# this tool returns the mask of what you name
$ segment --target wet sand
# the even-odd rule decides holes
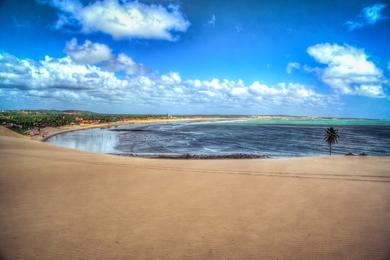
[[[82,152],[20,138],[0,137],[0,259],[214,259],[390,259],[390,157],[348,157],[344,156],[282,159],[218,160],[180,160],[131,158]]]

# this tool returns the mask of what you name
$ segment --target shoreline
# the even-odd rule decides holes
[[[44,136],[40,134],[32,136],[23,135],[33,140],[44,142],[48,139],[52,137],[63,133],[76,131],[94,128],[107,128],[113,126],[118,126],[130,124],[160,123],[182,121],[210,121],[233,120],[238,120],[249,119],[247,118],[238,118],[234,119],[228,118],[214,118],[216,117],[208,118],[200,117],[198,118],[190,117],[188,118],[183,118],[161,119],[136,119],[132,120],[120,121],[105,123],[94,124],[76,125],[69,125],[58,127],[50,127],[42,128],[41,130],[46,132]]]

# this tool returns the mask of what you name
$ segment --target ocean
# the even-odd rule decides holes
[[[329,154],[329,146],[323,141],[325,129],[332,126],[338,129],[340,138],[338,143],[332,146],[332,153],[337,154],[347,154],[347,153],[388,156],[390,155],[390,121],[380,120],[297,120],[275,119],[265,120],[255,120],[205,121],[181,121],[165,123],[132,124],[107,128],[95,128],[59,134],[49,138],[46,142],[58,145],[90,152],[149,157],[179,157],[183,156],[218,157],[228,157],[234,155],[241,155],[237,157],[289,157],[323,155]]]

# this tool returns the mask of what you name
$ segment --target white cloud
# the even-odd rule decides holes
[[[107,61],[103,64],[104,68],[110,71],[118,72],[120,71],[124,72],[129,75],[136,74],[142,74],[147,72],[148,70],[146,67],[141,64],[136,63],[133,59],[125,54],[121,53],[116,57],[112,57],[111,59]]]
[[[274,88],[270,88],[270,87],[257,81],[255,81],[250,85],[249,90],[254,94],[258,96],[261,95],[263,96],[274,95],[278,94],[279,91]]]
[[[248,89],[245,87],[233,87],[230,92],[231,95],[235,96],[239,96],[246,95],[248,93]]]
[[[360,85],[356,90],[357,94],[359,95],[371,97],[378,97],[384,96],[384,94],[382,86],[378,85]]]
[[[285,83],[283,82],[279,83],[275,86],[271,87],[261,83],[255,80],[249,87],[249,89],[255,96],[265,98],[273,98],[287,100],[298,102],[308,101],[322,98],[324,96],[315,92],[314,90],[302,84],[296,83]]]
[[[162,75],[161,78],[164,83],[169,84],[177,84],[181,82],[181,78],[179,74],[176,72],[171,72],[166,75]]]
[[[112,50],[107,46],[103,44],[97,43],[93,43],[87,40],[83,45],[77,45],[77,39],[73,38],[72,40],[66,43],[65,51],[71,58],[71,59],[77,63],[84,64],[93,64],[97,63],[111,59],[112,55]]]
[[[382,71],[378,68],[374,64],[365,53],[364,50],[347,45],[341,45],[325,43],[312,46],[307,49],[308,54],[312,56],[317,62],[328,65],[319,73],[323,82],[329,85],[341,94],[358,95],[373,97],[383,97],[385,96],[382,85],[384,81]]]
[[[140,74],[145,73],[149,70],[141,64],[137,64],[132,58],[123,53],[121,53],[116,56],[113,55],[111,50],[107,45],[99,43],[93,43],[87,40],[83,45],[78,45],[77,41],[78,40],[74,38],[66,43],[65,51],[68,55],[75,63],[82,64],[96,64],[100,63],[104,69],[114,72],[118,72],[120,71],[130,75],[133,74]]]
[[[286,72],[289,74],[290,74],[294,71],[292,70],[299,69],[300,69],[300,64],[296,62],[292,62],[288,63],[288,64],[286,68]]]
[[[146,70],[139,70],[143,66],[138,64],[125,54],[113,55],[109,60],[94,64],[82,64],[67,56],[60,58],[47,57],[43,60],[20,59],[12,55],[4,54],[0,56],[0,89],[4,92],[16,91],[22,96],[27,98],[31,97],[55,101],[60,100],[64,102],[71,103],[75,101],[87,103],[111,104],[111,103],[155,106],[164,105],[168,107],[203,105],[213,107],[235,108],[245,106],[245,108],[271,107],[283,105],[283,107],[294,106],[322,107],[334,101],[332,97],[320,94],[307,86],[295,83],[281,83],[270,86],[256,81],[249,85],[241,80],[236,81],[232,80],[215,78],[210,80],[190,79],[184,79],[176,72],[161,74],[156,71]],[[376,92],[375,88],[372,84],[361,88],[361,92]],[[77,44],[76,49],[80,48]]]
[[[84,6],[77,0],[50,0],[39,2],[46,3],[58,9],[59,13],[59,18],[56,27],[61,28],[68,26],[75,27],[80,27],[83,33],[102,32],[111,35],[114,39],[127,38],[159,39],[166,40],[175,40],[174,32],[185,32],[188,28],[190,24],[181,12],[177,6],[173,5],[166,7],[159,5],[148,5],[135,1],[129,1],[107,0],[97,1],[88,5]]]
[[[45,96],[55,98],[80,97],[96,99],[104,97],[108,95],[112,98],[115,98],[117,93],[121,91],[127,86],[128,82],[117,78],[114,73],[104,71],[97,66],[80,64],[76,63],[68,56],[63,58],[57,59],[46,56],[44,60],[36,61],[25,59],[19,59],[10,55],[4,55],[0,57],[0,86],[4,88],[11,88],[21,90],[27,95],[44,97]],[[61,93],[67,95],[60,95]]]

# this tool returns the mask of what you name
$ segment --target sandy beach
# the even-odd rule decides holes
[[[229,160],[165,160],[133,158],[89,153],[57,147],[49,144],[13,137],[3,131],[0,142],[0,259],[202,259],[390,259],[390,157],[348,157],[344,156],[283,159]]]

